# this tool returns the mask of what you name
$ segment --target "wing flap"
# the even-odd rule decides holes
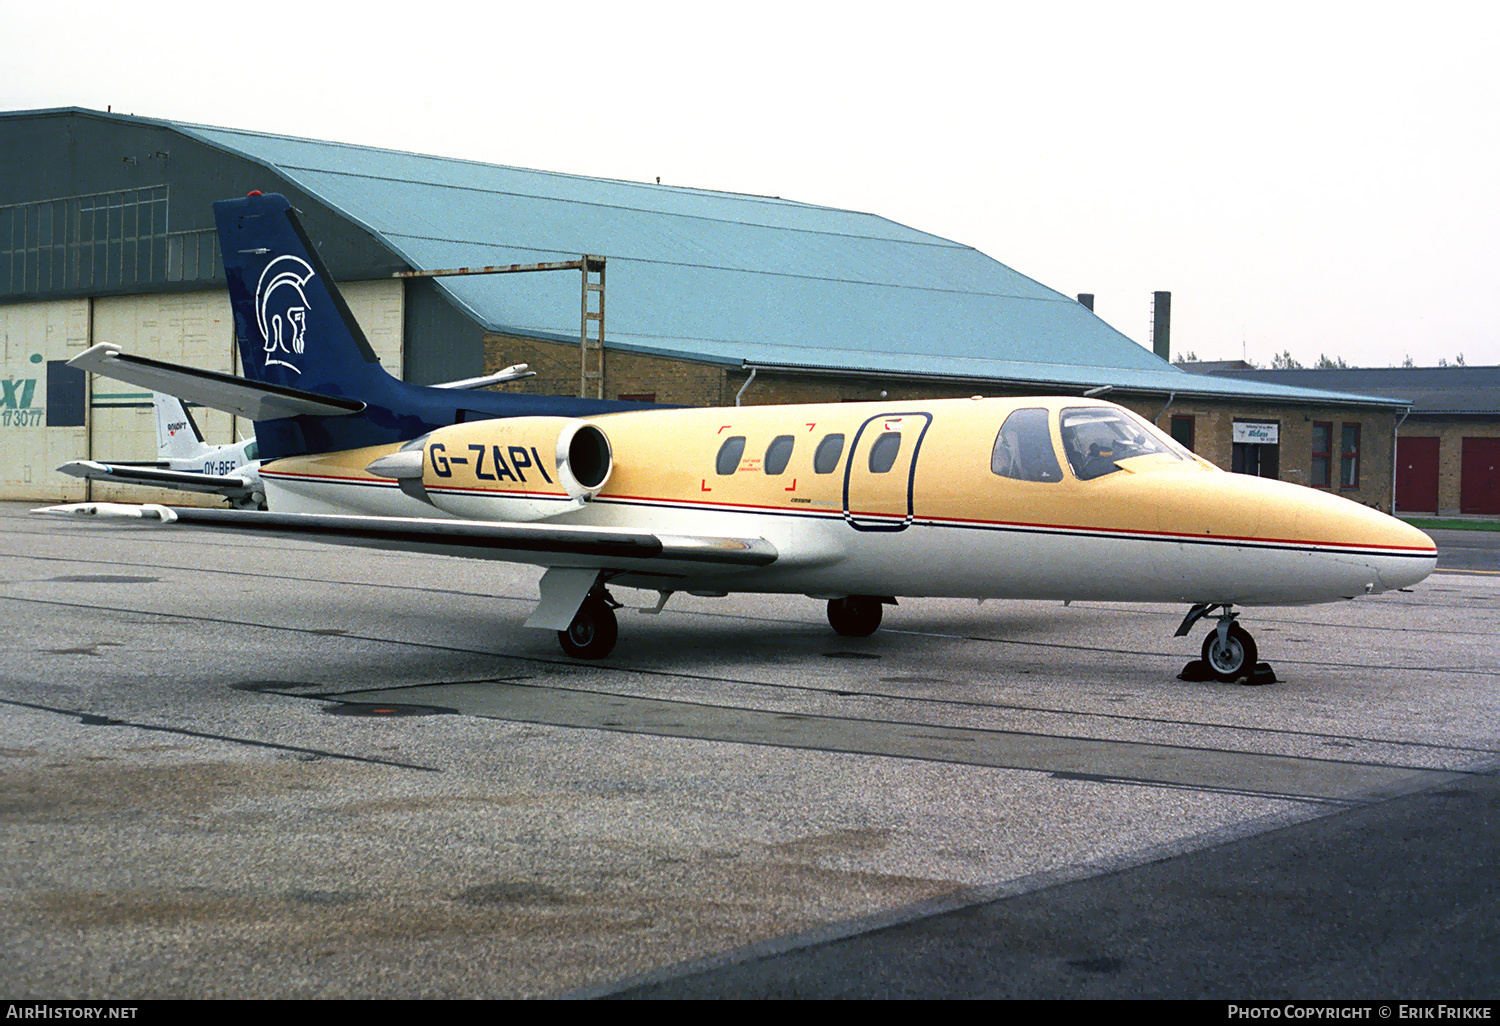
[[[152,520],[200,527],[357,546],[543,565],[699,573],[768,566],[779,559],[775,546],[765,539],[659,534],[631,529],[408,518],[284,513],[105,503],[77,503],[32,510],[37,514],[82,515]]]

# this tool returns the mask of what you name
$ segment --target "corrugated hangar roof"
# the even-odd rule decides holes
[[[264,165],[376,235],[413,269],[431,269],[577,259],[582,253],[607,257],[606,346],[735,365],[1034,383],[1041,388],[1084,389],[1106,383],[1128,391],[1391,406],[1390,400],[1186,374],[1118,332],[1080,304],[971,248],[874,215],[768,197],[567,175],[359,146],[152,119],[128,118],[164,126]],[[435,279],[486,330],[562,340],[578,339],[578,289],[552,275],[492,275]],[[124,116],[79,110],[70,112],[125,120]]]

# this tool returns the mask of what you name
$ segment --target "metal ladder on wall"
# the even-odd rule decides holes
[[[580,396],[602,399],[604,395],[604,368],[605,354],[603,342],[605,311],[605,257],[584,255],[582,261],[580,304],[580,337],[581,359]],[[597,305],[591,302],[591,296],[597,296]],[[597,331],[591,331],[591,325],[597,325]]]
[[[409,270],[392,272],[392,278],[417,278],[577,269],[581,271],[580,330],[581,366],[579,397],[584,398],[603,398],[605,353],[603,344],[605,308],[605,256],[583,255],[580,260],[571,261],[426,270]],[[597,304],[591,303],[590,294],[597,294]],[[591,334],[590,324],[598,325]]]

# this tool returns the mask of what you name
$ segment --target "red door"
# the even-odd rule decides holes
[[[1465,514],[1500,514],[1500,438],[1463,438],[1462,446],[1461,512]]]
[[[1396,503],[1398,512],[1436,512],[1438,508],[1438,437],[1402,437],[1398,439],[1397,458]]]

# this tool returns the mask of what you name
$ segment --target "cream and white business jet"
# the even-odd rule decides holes
[[[1326,603],[1412,586],[1432,572],[1437,554],[1430,538],[1400,521],[1339,497],[1291,484],[1221,472],[1124,407],[1093,398],[1047,397],[690,409],[564,398],[472,393],[408,385],[383,372],[284,198],[256,195],[215,205],[246,379],[199,371],[110,351],[88,353],[73,362],[255,419],[268,512],[77,504],[47,511],[109,514],[386,548],[514,561],[544,567],[539,605],[525,623],[557,631],[563,650],[578,658],[603,658],[617,641],[612,584],[672,593],[791,592],[827,601],[829,621],[840,635],[868,636],[898,596],[1147,601],[1188,605],[1179,636],[1204,616],[1218,620],[1204,639],[1202,657],[1215,676],[1230,681],[1255,672],[1257,649],[1234,606]]]

